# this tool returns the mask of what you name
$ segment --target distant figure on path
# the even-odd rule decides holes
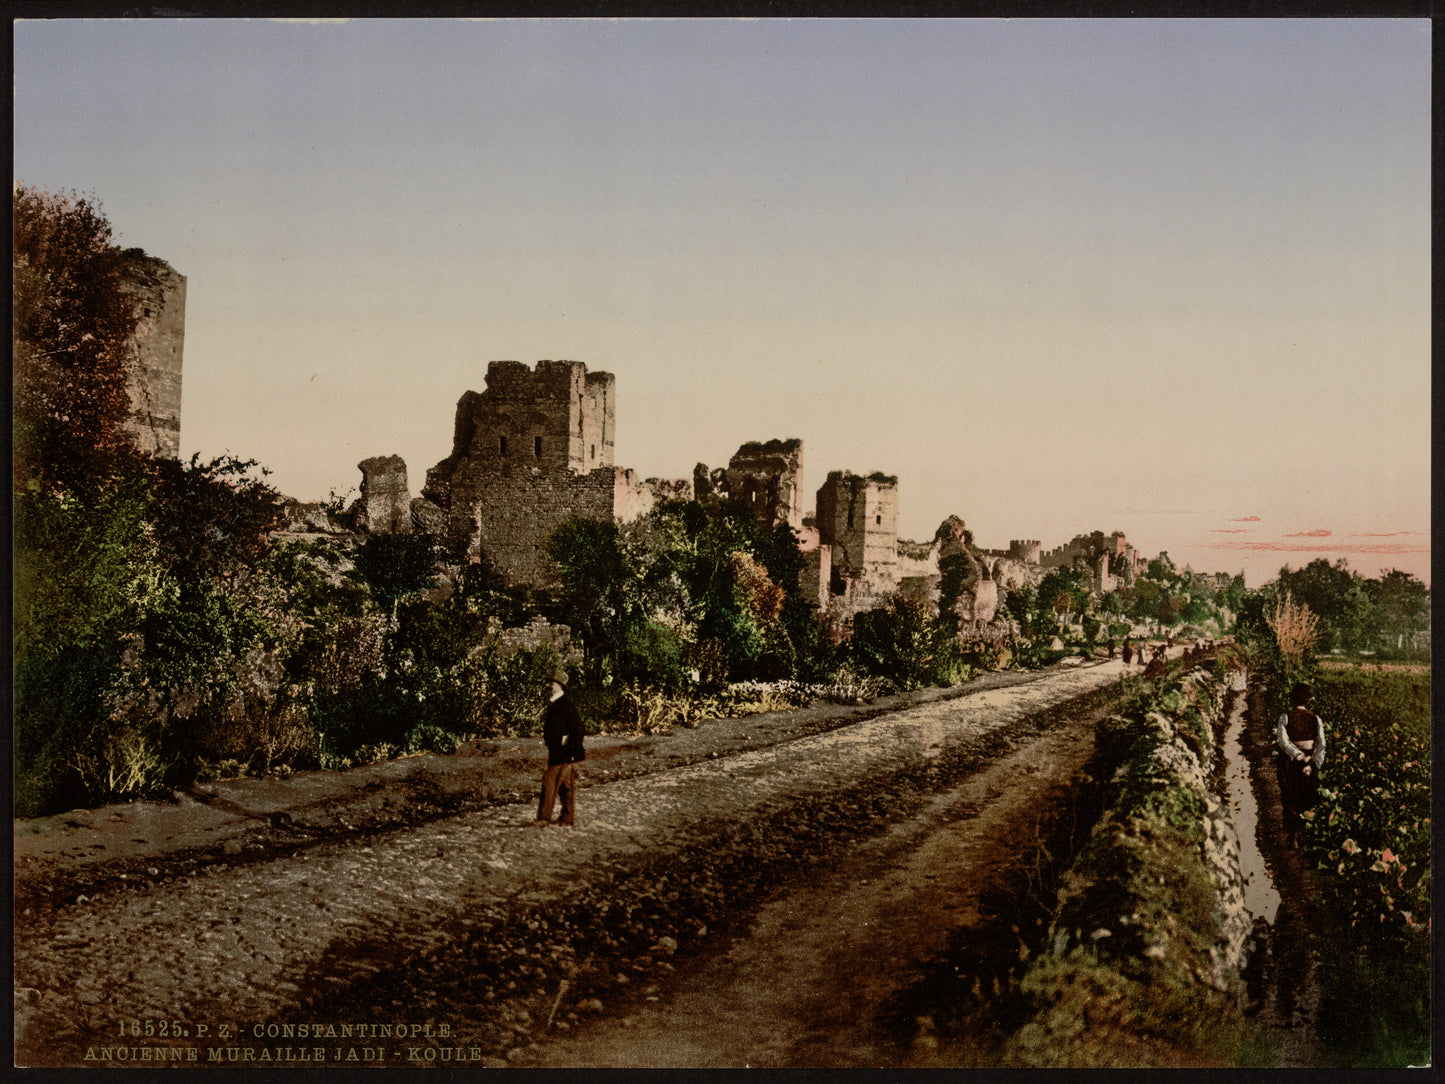
[[[1308,683],[1296,683],[1291,690],[1289,711],[1280,716],[1277,725],[1276,743],[1278,752],[1276,764],[1283,809],[1283,823],[1287,846],[1299,850],[1299,835],[1302,825],[1302,813],[1316,805],[1319,793],[1319,771],[1325,759],[1325,733],[1322,719],[1308,708],[1313,691]]]
[[[1123,662],[1126,667],[1132,662],[1133,652],[1130,636],[1126,635],[1123,642],[1122,649],[1122,658]]]
[[[1115,659],[1116,649],[1116,643],[1114,637],[1109,637],[1107,641],[1107,656],[1109,660]]]
[[[550,688],[550,700],[544,712],[543,736],[548,752],[548,766],[544,773],[536,821],[537,827],[551,823],[554,804],[560,794],[562,807],[559,824],[570,826],[575,823],[577,781],[575,764],[585,759],[583,723],[575,705],[566,692],[567,673],[560,667],[553,675]]]

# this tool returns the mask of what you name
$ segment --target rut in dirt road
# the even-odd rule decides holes
[[[1049,816],[1089,817],[1078,808],[1086,791],[1097,712],[1082,711],[1039,734],[1020,735],[1018,746],[814,874],[775,893],[733,937],[661,984],[620,1021],[588,1027],[566,1041],[546,1042],[518,1057],[516,1065],[552,1067],[873,1067],[933,1064],[939,1053],[932,1014],[937,1006],[977,999],[1019,963],[1020,925],[1049,913],[1042,898],[1000,898],[1003,884],[1044,893],[1019,875],[1021,864],[1051,860],[1039,831]],[[959,945],[969,945],[978,967],[960,968]],[[953,1045],[946,1064],[968,1064],[968,1052]]]
[[[722,860],[753,831],[809,822],[808,810],[827,808],[837,795],[855,795],[859,818],[887,815],[882,805],[867,815],[867,792],[877,780],[911,775],[914,798],[922,801],[929,764],[961,762],[960,752],[1075,697],[1115,688],[1120,667],[1103,664],[1047,674],[1035,682],[906,710],[799,740],[588,789],[578,831],[530,830],[531,803],[485,810],[375,837],[366,845],[329,844],[263,864],[203,870],[193,877],[59,909],[43,922],[16,931],[17,1049],[23,1064],[77,1063],[86,1044],[113,1033],[117,1016],[207,1022],[246,1034],[296,1011],[339,1013],[346,1007],[392,1019],[399,1010],[430,1021],[445,1013],[459,1042],[469,1035],[494,1049],[499,1043],[494,1019],[478,1013],[475,989],[459,1002],[410,996],[408,974],[437,975],[458,964],[459,982],[473,982],[499,970],[473,967],[478,948],[501,943],[495,933],[572,900],[600,899],[631,870],[707,854]],[[529,968],[492,993],[499,1001],[552,997],[558,976],[573,975],[577,994],[586,986],[586,963],[559,929],[547,954],[518,948]],[[639,921],[618,922],[603,911],[595,960],[630,944]],[[656,901],[642,917],[660,929],[667,921],[665,901]],[[454,958],[459,950],[474,954],[471,963]]]

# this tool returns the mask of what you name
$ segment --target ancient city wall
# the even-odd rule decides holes
[[[130,400],[130,427],[140,452],[171,459],[179,457],[179,447],[186,292],[186,279],[164,261],[135,249],[127,251],[123,276],[124,288],[135,297],[138,321],[131,345],[131,362],[133,369],[128,385]]]
[[[632,473],[609,467],[583,474],[536,472],[521,470],[487,476],[485,490],[474,507],[475,544],[507,582],[545,586],[556,582],[556,569],[546,551],[548,538],[570,516],[612,519],[619,484],[626,484],[619,476]]]
[[[411,503],[405,461],[398,455],[383,457],[372,457],[357,464],[363,476],[360,488],[360,495],[354,510],[354,522],[358,530],[373,534],[390,533],[410,533],[412,529]]]
[[[882,475],[858,476],[845,471],[831,471],[816,497],[816,519],[820,543],[831,548],[832,573],[830,580],[832,594],[845,596],[838,604],[850,611],[867,608],[897,589],[899,582],[897,535],[897,479]]]
[[[547,537],[568,515],[614,516],[617,502],[638,507],[644,499],[630,484],[620,484],[613,470],[616,383],[611,373],[588,373],[583,362],[542,360],[533,368],[516,361],[489,362],[484,392],[468,391],[458,400],[452,454],[429,470],[422,495],[445,514],[447,543],[475,555],[485,552],[505,577],[516,582],[550,582],[553,574],[544,550]]]
[[[731,458],[721,481],[727,497],[741,500],[753,509],[762,524],[771,527],[785,522],[795,530],[801,529],[803,517],[801,486],[803,463],[802,441],[796,438],[744,443]]]

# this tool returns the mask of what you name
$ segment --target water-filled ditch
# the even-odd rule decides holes
[[[1244,671],[1235,671],[1231,678],[1231,706],[1225,732],[1224,749],[1227,801],[1240,844],[1240,861],[1244,882],[1244,907],[1257,925],[1261,920],[1272,927],[1279,907],[1280,897],[1258,845],[1257,834],[1259,811],[1252,783],[1250,766],[1243,749],[1242,738],[1245,723],[1247,676]]]

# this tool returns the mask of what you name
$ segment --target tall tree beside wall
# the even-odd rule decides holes
[[[13,239],[14,479],[18,489],[66,489],[89,494],[104,476],[109,455],[133,446],[128,431],[127,346],[137,324],[134,303],[122,287],[123,254],[112,241],[112,229],[94,197],[46,192],[21,185],[13,190]]]

